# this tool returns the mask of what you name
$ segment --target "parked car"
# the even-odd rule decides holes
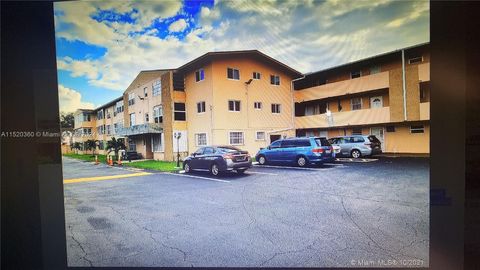
[[[189,156],[183,161],[183,166],[185,173],[189,173],[195,170],[208,170],[212,175],[216,176],[222,172],[231,171],[235,171],[240,174],[244,173],[248,169],[252,167],[252,160],[248,152],[232,146],[208,146],[200,148]]]
[[[141,153],[137,153],[136,151],[127,151],[122,153],[122,159],[125,160],[133,160],[142,159],[142,157]]]
[[[382,153],[380,140],[374,135],[352,135],[350,136],[342,136],[330,138],[329,141],[332,145],[340,147],[340,153],[337,154],[337,156],[359,158],[363,156],[370,156]]]
[[[337,145],[334,145],[332,144],[334,156],[335,157],[338,155],[340,155],[341,147]],[[330,140],[329,142],[331,143]]]
[[[262,165],[269,163],[288,163],[295,164],[301,167],[306,166],[310,164],[315,165],[313,164],[319,165],[325,162],[334,161],[333,148],[326,138],[322,137],[298,137],[296,138],[281,139],[272,143],[267,147],[259,150],[255,157],[259,164]]]

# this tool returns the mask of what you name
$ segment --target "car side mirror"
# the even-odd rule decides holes
[[[191,156],[195,157],[196,155],[196,153],[192,153]]]

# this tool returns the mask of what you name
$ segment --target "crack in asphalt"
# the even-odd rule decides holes
[[[92,261],[87,258],[88,254],[85,250],[82,244],[75,238],[75,234],[74,233],[71,225],[68,225],[69,229],[71,233],[71,237],[74,241],[77,244],[84,254],[84,255],[80,257],[85,261],[88,262],[91,267],[93,267],[93,265]]]

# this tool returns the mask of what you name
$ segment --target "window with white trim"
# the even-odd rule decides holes
[[[116,108],[115,110],[116,114],[114,114],[114,116],[119,113],[123,112],[124,111],[124,107],[123,100],[119,101],[116,104]]]
[[[240,111],[241,106],[241,102],[238,100],[229,100],[228,103],[228,110],[231,111]]]
[[[161,94],[161,80],[159,79],[155,81],[154,82],[152,85],[152,96],[157,96]]]
[[[253,79],[258,80],[262,79],[261,78],[261,74],[258,72],[253,72],[253,77],[252,75]]]
[[[155,152],[161,152],[163,150],[162,147],[162,135],[160,134],[154,134],[152,137],[152,150]]]
[[[195,137],[196,146],[206,146],[207,144],[207,134],[205,133],[197,133],[196,132]]]
[[[162,105],[158,105],[153,108],[153,111],[154,123],[163,123],[163,110]]]
[[[128,96],[128,105],[131,106],[135,104],[135,93],[133,92],[131,93],[129,93]]]
[[[195,81],[198,82],[203,81],[205,78],[205,74],[204,69],[197,69],[199,70],[195,71]]]
[[[264,131],[257,131],[256,134],[256,140],[265,141],[266,135]]]
[[[262,102],[254,102],[254,109],[261,110],[262,108]]]
[[[111,115],[110,110],[106,109],[108,110],[105,110],[106,118],[109,119],[111,118]]]
[[[351,110],[358,110],[362,109],[362,99],[360,98],[352,98],[351,101]]]
[[[278,75],[270,75],[270,83],[273,85],[280,85],[280,76]]]
[[[277,114],[281,113],[281,104],[271,104],[271,109],[272,113]]]
[[[130,126],[134,126],[136,124],[135,113],[131,113],[130,116]]]
[[[244,143],[244,133],[242,132],[229,132],[229,144],[232,145],[243,145]]]
[[[197,105],[197,113],[204,113],[206,110],[206,105],[205,101],[200,101],[202,102],[198,102]]]
[[[240,74],[238,69],[231,68],[227,68],[227,78],[230,79],[235,80],[239,80],[240,78]]]
[[[424,125],[413,125],[411,126],[410,127],[410,133],[424,133]]]
[[[177,121],[186,121],[186,110],[185,103],[174,103],[174,120]]]

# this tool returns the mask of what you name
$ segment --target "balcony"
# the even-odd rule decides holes
[[[383,108],[367,109],[332,113],[332,119],[330,124],[328,120],[326,114],[295,117],[295,127],[300,129],[307,128],[326,128],[331,127],[352,126],[356,125],[377,124],[390,122],[390,107],[381,107]]]
[[[418,65],[419,79],[422,82],[430,81],[430,63],[423,63],[425,64],[420,64]]]
[[[302,102],[311,100],[322,99],[326,98],[370,91],[380,89],[389,88],[389,71],[379,73],[348,80],[331,83],[326,84],[305,89],[296,91],[294,91],[294,96],[295,102]]]
[[[420,103],[420,120],[430,120],[430,102],[423,102],[425,103]]]
[[[144,134],[161,133],[163,132],[163,128],[161,124],[151,123],[146,123],[148,124],[133,125],[135,126],[119,128],[117,132],[116,131],[116,135],[125,136],[130,136]]]

